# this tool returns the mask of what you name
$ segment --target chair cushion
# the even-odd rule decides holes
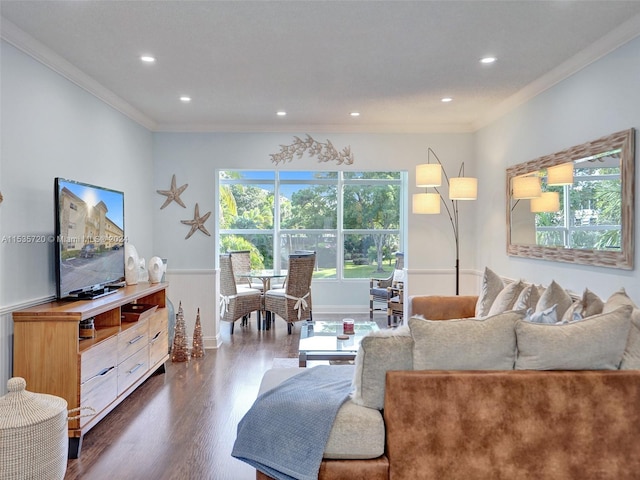
[[[387,289],[385,288],[371,288],[369,293],[375,297],[382,297],[386,299],[387,295]]]
[[[237,296],[252,295],[261,295],[261,291],[257,289],[251,288],[247,286],[237,286],[236,290],[237,292]]]
[[[268,290],[265,294],[265,295],[270,296],[276,296],[280,297],[280,296],[284,297],[286,293],[286,289],[282,288],[275,288]]]
[[[358,405],[348,399],[339,410],[329,436],[323,457],[330,459],[369,459],[376,458],[384,453],[385,439],[384,421],[382,415],[378,410]],[[258,396],[305,369],[299,368],[274,368],[265,372],[259,389]]]

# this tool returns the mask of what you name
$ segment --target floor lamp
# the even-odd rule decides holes
[[[453,229],[456,252],[455,274],[456,278],[456,295],[459,295],[459,223],[458,200],[477,200],[477,178],[464,177],[464,162],[462,163],[457,177],[449,178],[440,160],[433,150],[429,146],[428,151],[428,163],[416,166],[416,187],[425,187],[425,193],[413,194],[412,205],[413,214],[439,214],[441,203],[445,207]],[[451,209],[438,190],[442,183],[442,176],[443,172],[449,191],[449,199],[451,203]],[[431,163],[431,155],[436,159],[437,163]],[[426,190],[431,187],[436,193],[431,193]]]

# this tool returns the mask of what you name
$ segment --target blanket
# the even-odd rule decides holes
[[[336,415],[339,409],[349,396],[354,371],[352,365],[338,366],[326,366],[322,365],[307,369],[283,382],[274,388],[260,395],[239,423],[237,430],[237,436],[231,455],[251,465],[258,470],[278,480],[313,480],[317,479],[325,447]]]

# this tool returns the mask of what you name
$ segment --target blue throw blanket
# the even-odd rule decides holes
[[[286,380],[276,387],[260,395],[239,423],[236,440],[231,455],[249,464],[258,470],[278,480],[316,480],[324,451],[336,414],[349,395],[354,371],[351,365],[344,366],[318,366],[308,369]]]

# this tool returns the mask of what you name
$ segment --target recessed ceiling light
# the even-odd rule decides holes
[[[483,64],[491,64],[495,62],[497,60],[496,57],[489,56],[481,59],[480,62]]]
[[[148,55],[142,55],[140,58],[141,61],[147,63],[153,63],[156,61],[155,57]]]
[[[441,102],[446,103],[453,101],[453,98],[449,97],[445,97],[441,99]]]
[[[180,101],[184,103],[188,103],[192,101],[191,97],[187,96],[180,96]]]
[[[280,110],[282,111],[277,111],[276,114],[278,116],[286,116],[288,112]]]
[[[360,113],[358,112],[352,112],[351,111],[350,116],[355,117],[359,117],[360,115]]]

